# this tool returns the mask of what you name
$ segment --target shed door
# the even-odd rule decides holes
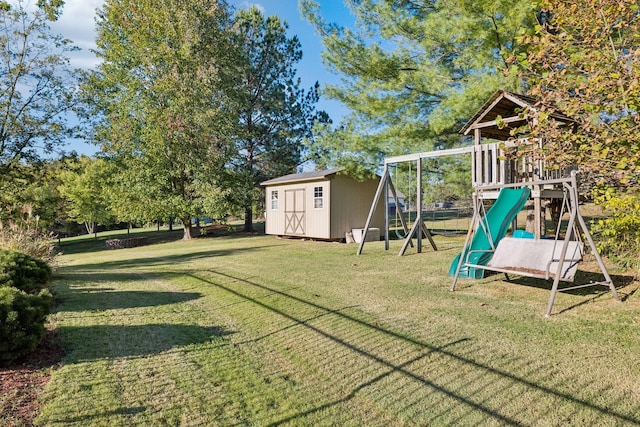
[[[296,235],[304,235],[305,231],[305,192],[304,187],[300,189],[285,190],[285,234]]]

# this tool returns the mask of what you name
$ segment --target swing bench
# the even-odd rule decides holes
[[[578,209],[577,178],[574,170],[570,178],[477,188],[474,217],[462,252],[454,261],[450,273],[455,273],[451,289],[453,291],[462,272],[481,272],[485,270],[504,273],[509,281],[509,274],[554,281],[544,317],[550,317],[556,293],[592,286],[608,286],[616,301],[620,301],[615,288],[590,234],[587,226]],[[508,237],[499,237],[496,245],[492,241],[489,230],[485,223],[487,216],[483,211],[483,205],[479,195],[482,191],[529,186],[548,186],[551,185],[562,186],[563,201],[555,236],[551,239],[539,239]],[[560,288],[558,282],[573,282],[578,265],[584,256],[585,244],[581,239],[578,227],[582,233],[599,265],[604,280]],[[490,248],[478,250],[473,249],[470,243],[474,233],[489,233]],[[569,217],[564,237],[561,237],[562,216],[568,211]],[[479,278],[482,274],[464,276]],[[481,263],[476,263],[471,260],[485,260]]]
[[[562,247],[558,240],[542,239],[537,240],[525,238],[504,237],[498,244],[491,260],[485,269],[503,273],[516,272],[522,276],[530,277],[548,280],[554,278],[557,273]],[[577,241],[569,241],[566,255],[564,257],[560,277],[561,281],[573,282],[578,264],[582,260],[584,253],[584,243]]]

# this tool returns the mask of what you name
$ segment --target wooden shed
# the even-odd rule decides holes
[[[304,237],[318,239],[343,240],[349,231],[364,228],[371,202],[375,195],[379,180],[371,179],[360,182],[344,173],[339,169],[326,170],[287,175],[260,183],[266,190],[265,215],[266,219],[265,232],[272,235]],[[380,200],[380,205],[370,227],[382,229],[384,225],[384,203]]]

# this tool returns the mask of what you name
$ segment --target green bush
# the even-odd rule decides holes
[[[597,195],[596,202],[603,206],[609,216],[605,218],[592,222],[592,231],[598,242],[598,248],[601,253],[610,257],[621,267],[639,269],[640,265],[640,196],[633,194],[622,194],[612,189],[606,189]]]
[[[52,297],[48,290],[41,290],[38,295],[31,295],[12,287],[0,287],[0,366],[5,366],[33,351],[45,335],[45,320],[52,307]]]
[[[0,248],[0,287],[13,287],[28,293],[36,293],[45,288],[51,279],[52,271],[48,264],[42,260],[20,252],[6,250]]]

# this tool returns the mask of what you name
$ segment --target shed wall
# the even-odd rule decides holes
[[[266,208],[265,213],[266,221],[265,230],[266,234],[299,236],[304,237],[327,239],[331,239],[329,230],[330,218],[330,190],[331,184],[328,179],[267,186],[265,197]],[[322,188],[322,207],[315,207],[316,199],[314,195],[316,188]],[[275,210],[272,200],[274,190],[278,193],[277,207]]]
[[[379,181],[376,179],[367,180],[363,182],[359,182],[345,175],[333,176],[332,183],[331,220],[331,238],[337,239],[345,237],[345,233],[355,228],[364,228],[368,214],[375,196]],[[381,197],[377,206],[371,225],[371,227],[383,229],[384,225],[384,201]]]
[[[330,218],[331,195],[332,181],[329,179],[317,182],[311,182],[307,183],[308,188],[307,213],[308,222],[307,223],[307,229],[305,235],[310,238],[331,239],[330,230],[331,216]],[[322,197],[318,197],[321,207],[316,206],[316,198],[314,193],[317,188],[320,188]]]

